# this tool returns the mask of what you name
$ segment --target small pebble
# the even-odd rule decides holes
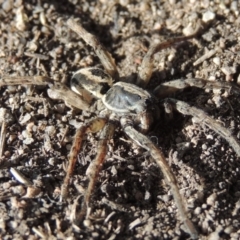
[[[216,15],[215,13],[209,10],[203,14],[202,18],[203,22],[208,23],[210,21],[214,20]]]
[[[211,194],[207,199],[207,204],[211,206],[213,206],[216,200],[217,196],[217,194],[215,193]]]
[[[194,31],[194,28],[193,28],[191,23],[189,23],[187,27],[185,27],[182,31],[185,36],[188,36],[194,33],[195,29]]]
[[[2,4],[2,9],[6,12],[10,12],[8,11],[12,10],[13,6],[13,0],[5,0]]]
[[[230,235],[233,231],[234,230],[232,226],[229,226],[225,228],[224,231],[225,233]]]
[[[224,66],[226,67],[222,67],[221,70],[226,76],[226,81],[232,81],[233,79],[232,75],[233,76],[236,72],[237,70],[236,66],[230,66],[232,67]]]
[[[213,60],[213,61],[218,67],[221,63],[220,58],[218,57],[214,57]]]
[[[196,215],[199,215],[201,212],[202,211],[200,207],[197,207],[194,211],[195,216]]]

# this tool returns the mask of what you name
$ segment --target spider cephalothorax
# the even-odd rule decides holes
[[[22,83],[26,84],[49,85],[48,94],[51,98],[64,100],[66,104],[79,109],[89,110],[94,98],[100,99],[105,107],[106,111],[100,116],[83,124],[76,132],[71,150],[69,156],[69,160],[67,172],[62,186],[61,193],[63,198],[67,198],[69,185],[80,148],[81,150],[84,135],[90,132],[96,132],[101,131],[95,159],[92,164],[88,187],[85,192],[82,204],[81,211],[76,213],[74,221],[79,222],[84,218],[88,218],[90,214],[89,210],[91,196],[99,173],[107,153],[107,143],[113,136],[116,124],[116,121],[120,122],[121,127],[128,137],[140,146],[145,148],[161,169],[165,179],[171,189],[176,204],[178,208],[180,219],[184,224],[187,232],[195,239],[198,238],[198,234],[186,211],[184,202],[179,192],[177,181],[170,168],[163,154],[159,148],[153,144],[149,138],[143,134],[147,131],[155,119],[158,118],[158,105],[156,99],[167,102],[174,109],[185,115],[190,115],[200,123],[211,128],[223,138],[227,140],[230,146],[235,150],[236,154],[240,157],[240,146],[238,142],[231,132],[201,110],[191,106],[185,102],[170,98],[163,100],[167,97],[178,90],[190,87],[196,87],[204,89],[223,89],[229,91],[233,88],[235,92],[240,93],[239,88],[226,83],[206,81],[194,78],[188,79],[180,79],[160,84],[152,91],[154,95],[143,89],[147,85],[151,77],[153,69],[153,55],[164,48],[169,47],[176,42],[186,40],[194,36],[183,37],[172,39],[162,43],[153,44],[149,49],[141,64],[139,72],[137,76],[136,84],[119,81],[119,74],[113,58],[94,36],[86,31],[81,25],[72,20],[68,20],[67,25],[82,37],[84,41],[93,47],[105,70],[98,68],[85,68],[78,71],[74,74],[71,80],[72,91],[66,86],[47,77],[2,77],[0,85],[12,85]]]

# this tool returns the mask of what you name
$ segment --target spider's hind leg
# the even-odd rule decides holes
[[[117,80],[119,76],[115,62],[115,61],[111,55],[105,48],[105,47],[101,45],[97,38],[93,35],[91,34],[82,27],[81,24],[75,22],[74,20],[70,19],[67,22],[68,27],[77,33],[86,43],[92,47],[100,60],[106,71],[114,80]]]
[[[185,115],[189,115],[193,117],[194,117],[195,122],[196,121],[200,124],[206,125],[207,126],[213,130],[229,143],[229,145],[233,148],[239,158],[240,156],[240,145],[238,141],[237,140],[228,129],[224,127],[216,121],[216,120],[209,116],[202,110],[192,106],[182,101],[170,98],[166,100],[166,101],[170,103],[177,111]]]
[[[66,104],[66,105],[70,107],[74,107],[78,109],[86,110],[90,108],[89,107],[90,102],[89,102],[84,99],[79,95],[70,90],[66,85],[60,82],[55,81],[49,77],[43,76],[0,76],[0,87],[4,86],[15,85],[44,85],[48,85],[49,89],[48,88],[47,92],[50,98],[55,99],[63,100]]]
[[[0,74],[0,87],[4,86],[15,85],[47,85],[51,83],[53,83],[52,79],[48,77],[42,76],[1,76]]]

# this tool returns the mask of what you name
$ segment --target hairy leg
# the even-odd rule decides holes
[[[199,109],[195,107],[193,107],[186,103],[182,101],[170,98],[165,100],[171,104],[176,110],[185,115],[189,115],[195,118],[193,119],[200,124],[206,125],[207,126],[213,130],[229,143],[229,144],[234,150],[238,156],[239,158],[240,156],[240,145],[238,141],[237,140],[228,129],[224,127],[211,117],[207,115],[204,111]]]
[[[96,118],[83,125],[83,126],[78,129],[74,137],[74,141],[69,155],[69,161],[66,175],[63,182],[61,190],[61,194],[62,198],[66,198],[68,194],[68,188],[71,176],[72,176],[76,164],[77,158],[77,156],[81,150],[83,138],[86,133],[91,132],[97,132],[101,130],[105,125],[107,123],[107,119],[103,118]]]
[[[87,189],[85,193],[80,212],[77,216],[76,219],[76,223],[81,223],[84,218],[84,217],[88,218],[88,212],[90,200],[96,183],[104,162],[108,149],[107,144],[109,140],[113,137],[115,126],[110,120],[105,126],[102,131],[100,135],[100,137],[97,148],[97,154],[94,160],[91,164],[90,171],[88,175],[89,179],[89,181]]]
[[[59,82],[54,82],[53,84],[49,84],[48,94],[50,98],[55,99],[63,100],[68,107],[73,107],[77,109],[85,110],[89,110],[89,108],[91,101],[87,102],[87,99],[82,96],[81,96],[73,91],[68,87],[64,84]]]
[[[212,89],[210,90],[218,89],[227,91],[231,91],[235,93],[240,94],[240,88],[234,85],[227,82],[223,82],[209,81],[203,79],[195,78],[190,78],[188,79],[178,79],[163,83],[155,88],[154,91],[155,96],[159,97],[160,98],[164,98],[169,96],[180,90],[182,90],[189,87],[195,87],[203,89]]]
[[[53,83],[53,81],[51,78],[43,76],[0,76],[0,88],[1,86],[16,85],[47,85],[51,83]]]
[[[119,75],[118,74],[117,68],[115,64],[115,60],[112,57],[110,53],[106,50],[104,46],[102,46],[96,37],[88,32],[78,23],[71,19],[70,18],[67,22],[68,27],[74,31],[89,45],[93,48],[101,62],[107,72],[115,81],[118,80]]]
[[[70,107],[74,107],[78,109],[87,110],[89,109],[89,103],[83,99],[83,97],[74,92],[64,84],[60,82],[57,82],[48,77],[42,76],[23,76],[25,77],[19,76],[14,77],[8,76],[4,76],[0,78],[0,87],[2,86],[15,85],[48,85],[49,88],[47,92],[50,98],[55,99],[63,100],[66,104],[66,105]]]
[[[194,38],[200,31],[202,27],[200,22],[199,22],[194,33],[188,36],[177,37],[175,38],[169,39],[164,42],[160,43],[156,43],[151,46],[150,47],[141,64],[139,73],[138,74],[137,84],[138,86],[145,87],[148,83],[152,75],[154,65],[153,67],[154,54],[155,56],[155,54],[163,49],[173,46],[174,44],[179,42],[188,40]]]
[[[123,127],[126,134],[136,143],[148,151],[159,166],[161,170],[163,173],[164,177],[171,189],[176,205],[177,205],[181,220],[184,224],[187,229],[188,233],[191,235],[192,239],[197,239],[198,237],[198,233],[190,219],[188,218],[187,213],[184,202],[181,195],[180,194],[176,179],[171,170],[163,154],[160,149],[159,149],[145,136],[136,130],[131,126],[126,124],[127,123],[122,122]]]

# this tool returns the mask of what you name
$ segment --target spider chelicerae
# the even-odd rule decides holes
[[[100,136],[97,148],[97,153],[95,159],[92,164],[87,190],[85,192],[80,212],[76,215],[76,222],[81,221],[89,216],[89,210],[91,196],[100,171],[107,153],[107,143],[113,136],[117,123],[120,123],[121,127],[128,137],[139,146],[147,150],[149,154],[156,162],[160,168],[170,188],[179,212],[180,220],[184,223],[186,230],[190,235],[194,239],[198,238],[197,230],[189,218],[182,197],[179,192],[178,184],[162,152],[146,135],[153,122],[159,118],[159,99],[164,102],[172,108],[185,115],[190,115],[201,124],[207,126],[212,129],[228,142],[235,151],[238,156],[240,156],[240,146],[235,137],[224,127],[215,120],[207,115],[205,112],[182,101],[171,98],[166,98],[177,91],[190,87],[195,87],[205,89],[223,89],[229,91],[231,90],[239,93],[240,91],[237,87],[225,82],[213,82],[195,78],[175,80],[160,84],[151,93],[143,89],[148,85],[153,71],[153,60],[154,54],[167,47],[171,46],[175,43],[192,38],[193,36],[182,37],[171,39],[165,42],[153,44],[149,49],[142,62],[135,83],[129,83],[123,80],[119,81],[119,74],[114,60],[111,55],[99,42],[93,35],[88,32],[78,23],[71,19],[67,21],[67,26],[81,36],[84,41],[92,47],[102,63],[104,70],[94,67],[81,69],[74,74],[71,80],[71,89],[62,83],[43,76],[25,77],[1,77],[0,86],[22,84],[48,85],[48,96],[54,99],[62,99],[67,105],[84,110],[89,110],[93,100],[99,99],[103,104],[105,108],[100,114],[100,116],[83,124],[76,132],[70,153],[67,171],[62,187],[61,192],[62,198],[67,198],[70,181],[77,160],[77,156],[81,149],[84,135],[90,132],[100,132]]]

